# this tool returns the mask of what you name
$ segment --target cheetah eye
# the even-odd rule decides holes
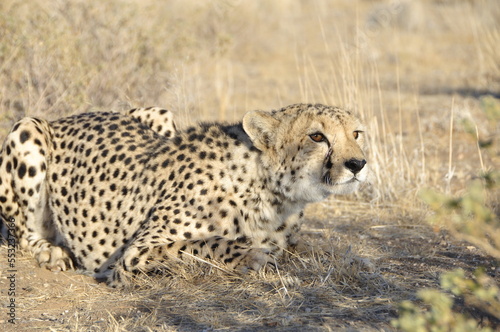
[[[353,132],[353,135],[354,139],[358,139],[358,138],[363,131],[357,130]]]
[[[322,142],[326,140],[324,135],[320,133],[315,133],[308,136],[315,142]]]

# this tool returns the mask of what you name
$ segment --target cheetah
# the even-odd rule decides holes
[[[188,260],[194,257],[219,261],[228,267],[239,271],[258,270],[281,255],[286,248],[296,245],[305,205],[323,200],[330,195],[353,192],[367,177],[364,130],[359,120],[349,111],[319,104],[294,104],[278,110],[247,112],[240,123],[203,123],[177,131],[169,114],[166,125],[173,130],[168,136],[155,131],[154,123],[144,123],[144,117],[114,113],[87,113],[49,122],[35,118],[25,118],[16,123],[4,142],[0,158],[0,215],[4,221],[15,223],[15,233],[21,246],[31,251],[39,264],[53,270],[66,270],[76,268],[99,279],[104,279],[111,287],[121,287],[137,274],[152,272],[172,260]]]

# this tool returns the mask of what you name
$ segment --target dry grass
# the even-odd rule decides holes
[[[498,150],[489,157],[478,152],[476,139],[467,133],[467,123],[478,127],[479,140],[499,138],[499,125],[488,123],[480,103],[487,94],[500,98],[500,7],[496,0],[394,1],[249,1],[237,0],[183,1],[129,0],[91,1],[3,0],[0,4],[0,138],[4,138],[12,124],[24,115],[52,118],[92,110],[123,110],[131,107],[157,105],[173,109],[181,126],[199,120],[237,120],[249,109],[272,109],[296,102],[319,102],[354,109],[368,126],[372,179],[358,195],[334,198],[308,208],[303,238],[312,245],[299,255],[290,252],[275,269],[270,267],[261,274],[233,275],[206,263],[171,267],[174,276],[149,278],[137,288],[122,292],[113,291],[85,277],[69,273],[55,276],[36,267],[29,256],[19,261],[18,328],[88,331],[225,330],[279,329],[288,330],[389,329],[399,301],[414,298],[416,289],[437,286],[439,273],[459,266],[469,271],[482,264],[494,272],[494,261],[473,247],[450,240],[444,231],[428,229],[424,221],[429,212],[417,197],[423,187],[460,194],[470,179],[500,163]],[[2,277],[0,285],[2,307],[6,298],[6,280]],[[498,207],[498,197],[491,201]]]

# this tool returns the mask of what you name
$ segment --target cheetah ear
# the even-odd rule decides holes
[[[275,144],[277,129],[278,131],[279,121],[273,117],[270,113],[262,111],[250,111],[245,114],[243,118],[243,128],[250,138],[252,142],[256,148],[262,151],[266,149]]]

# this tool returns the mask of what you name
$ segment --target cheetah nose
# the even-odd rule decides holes
[[[365,159],[361,160],[355,159],[350,159],[344,163],[345,167],[349,169],[353,174],[357,174],[358,172],[362,170],[366,163],[366,161]]]

